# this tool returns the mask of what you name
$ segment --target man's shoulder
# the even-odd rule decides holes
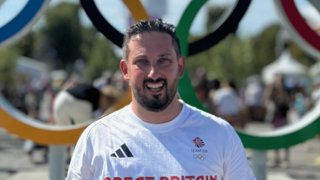
[[[134,133],[139,129],[135,128],[135,123],[132,123],[132,120],[128,114],[125,108],[122,108],[93,122],[87,127],[83,133],[83,139],[85,139],[88,141],[95,142],[99,142],[95,140],[102,139],[104,139],[105,143],[109,143],[115,141],[120,137],[120,139],[124,139],[130,135],[130,133]]]
[[[207,124],[210,125],[210,124],[218,126],[228,126],[228,122],[221,118],[202,109],[200,109],[189,104],[187,104],[185,105],[188,110],[187,109],[188,114],[187,116],[191,118],[189,119],[199,122],[203,121],[202,122]]]
[[[126,117],[128,114],[128,107],[126,106],[123,107],[110,113],[106,115],[101,117],[101,118],[97,120],[101,122],[99,123],[105,124],[109,124],[115,121],[118,122],[122,120],[120,119],[126,119],[125,115]]]
[[[101,128],[105,129],[107,128],[111,128],[115,126],[119,126],[119,124],[124,123],[122,122],[128,118],[125,117],[127,113],[126,112],[126,107],[124,107],[111,113],[107,115],[101,117],[90,124],[87,128],[88,129],[94,129],[94,131]]]

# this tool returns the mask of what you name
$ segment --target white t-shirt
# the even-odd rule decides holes
[[[241,110],[242,106],[242,103],[240,98],[233,89],[229,88],[221,88],[214,93],[213,101],[214,103],[217,107],[217,111],[219,115],[234,115],[238,114]]]
[[[93,109],[92,105],[89,101],[78,99],[76,98],[66,91],[62,91],[57,94],[57,95],[54,101],[53,111],[57,126],[58,125],[69,125],[73,124],[82,123],[86,121],[90,121],[94,119],[93,114]]]
[[[152,124],[144,122],[134,114],[129,105],[91,124],[82,134],[76,145],[71,162],[69,167],[67,179],[72,180],[80,179],[89,180],[194,180],[254,180],[255,178],[250,167],[242,144],[234,129],[225,121],[184,103],[182,111],[176,118],[169,122],[161,124]]]

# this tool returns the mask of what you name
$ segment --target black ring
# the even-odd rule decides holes
[[[89,18],[97,29],[99,31],[108,39],[119,47],[122,47],[123,39],[123,34],[114,28],[103,16],[98,9],[95,3],[94,4],[94,0],[80,0],[81,5],[88,16]]]
[[[189,49],[188,56],[194,55],[201,52],[206,50],[214,46],[237,28],[239,23],[243,17],[249,6],[252,0],[239,0],[232,10],[228,12],[225,16],[226,18],[220,26],[211,33],[196,41],[189,44]],[[96,28],[108,39],[119,47],[121,48],[123,43],[123,34],[114,28],[101,14],[93,0],[79,0],[84,10]]]
[[[220,26],[219,24],[217,29],[216,29],[211,33],[196,41],[191,43],[191,45],[189,42],[188,52],[188,56],[191,56],[204,51],[212,47],[222,40],[223,39],[230,33],[234,32],[237,28],[240,22],[247,10],[251,2],[251,0],[239,0],[232,10],[227,13],[222,17],[227,17]]]

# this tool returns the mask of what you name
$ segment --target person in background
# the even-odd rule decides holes
[[[46,147],[45,145],[41,145],[34,142],[28,139],[24,141],[23,149],[29,156],[31,161],[36,164],[45,163],[47,162]],[[35,90],[36,89],[31,86],[30,86],[24,98],[24,100],[26,107],[26,111],[23,113],[26,113],[28,116],[37,121],[42,121],[40,120],[39,119],[39,100],[40,98],[38,96],[39,92]],[[39,162],[39,160],[36,155],[37,153],[35,152],[40,150],[42,150],[43,154],[42,158]]]
[[[275,129],[283,127],[287,125],[289,121],[288,120],[288,114],[290,107],[291,103],[291,99],[289,91],[285,83],[285,77],[283,74],[277,73],[279,74],[275,74],[275,76],[273,84],[269,85],[265,88],[264,97],[264,101],[268,103],[271,103],[273,108],[269,108],[272,109],[271,116],[271,123],[273,127]],[[282,158],[280,156],[280,152],[279,150],[275,150],[274,166],[276,167],[280,166],[282,162]],[[289,152],[290,152],[288,148],[287,149],[286,147],[285,152],[284,162],[288,164],[290,159],[289,156],[290,156]]]
[[[57,92],[60,90],[62,85],[66,79],[67,73],[63,70],[52,70],[50,74],[48,81],[37,91],[32,82],[28,93],[25,97],[26,102],[28,109],[28,114],[30,117],[40,121],[41,122],[47,124],[54,124],[53,115],[53,101]],[[25,146],[24,147],[30,156],[32,161],[36,163],[47,163],[48,159],[48,147],[49,146],[35,143],[30,140],[26,140]],[[41,156],[43,157],[41,161],[39,161],[39,158],[33,158],[37,156],[39,150],[41,150],[43,155]]]
[[[58,125],[61,126],[78,124],[83,123],[92,123],[98,118],[102,116],[106,113],[111,113],[106,111],[116,102],[118,97],[117,90],[111,86],[104,86],[99,89],[90,84],[86,83],[79,82],[72,77],[67,80],[62,88],[58,93],[55,98],[53,103],[53,107],[54,125]],[[55,179],[56,177],[64,176],[72,155],[73,153],[74,145],[63,145],[59,146],[51,145],[49,149],[49,160],[52,168],[58,166],[58,170],[50,171],[50,177]]]
[[[237,93],[235,89],[232,85],[229,80],[225,80],[221,82],[221,86],[215,93],[213,97],[214,110],[214,114],[226,120],[233,126],[237,128],[243,129],[245,126],[244,118],[242,112],[244,108],[244,103],[243,103],[241,98],[240,97]]]
[[[82,123],[86,121],[91,121],[100,116],[103,115],[106,110],[116,101],[117,97],[117,92],[115,88],[108,86],[98,89],[91,84],[81,83],[73,85],[68,88],[63,90],[58,93],[54,101],[54,117],[56,125],[69,125],[73,124]]]
[[[209,84],[210,84],[209,87],[210,87],[209,90],[210,88],[209,93],[209,99],[211,104],[211,108],[209,112],[214,114],[217,112],[215,112],[216,110],[214,106],[214,101],[213,103],[215,94],[221,87],[221,83],[219,79],[215,78],[216,79],[212,79]]]
[[[210,99],[209,94],[212,87],[211,88],[211,83],[207,78],[206,70],[203,68],[198,68],[195,73],[194,78],[192,81],[196,94],[196,95],[201,102],[204,108],[209,112],[211,112],[213,105],[211,100]]]
[[[257,121],[261,122],[264,121],[265,113],[265,109],[263,105],[263,88],[262,83],[261,83],[259,78],[255,76],[248,78],[244,93],[244,102],[248,109],[248,116],[251,121]]]
[[[300,121],[307,111],[311,109],[312,105],[312,101],[308,94],[306,92],[306,88],[305,90],[304,86],[297,84],[291,91],[291,103],[292,101],[287,117],[288,115],[288,120],[290,123],[294,123]]]
[[[215,116],[200,110],[184,102],[178,95],[177,91],[179,79],[184,75],[185,60],[180,53],[179,41],[175,34],[173,25],[164,22],[160,19],[139,21],[129,28],[125,34],[123,48],[123,58],[120,62],[120,69],[124,79],[128,82],[132,95],[131,103],[93,123],[86,128],[77,142],[69,168],[67,178],[69,180],[84,179],[88,180],[97,179],[172,179],[176,177],[198,179],[251,180],[255,179],[247,159],[245,151],[240,139],[232,126],[224,120]]]

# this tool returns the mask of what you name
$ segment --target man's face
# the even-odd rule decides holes
[[[158,32],[146,32],[141,35],[133,36],[128,45],[129,48],[128,59],[120,61],[120,67],[126,80],[128,81],[133,93],[133,103],[138,103],[145,108],[151,111],[161,111],[167,107],[172,101],[176,95],[179,77],[183,76],[184,58],[178,58],[174,49],[170,35]]]

